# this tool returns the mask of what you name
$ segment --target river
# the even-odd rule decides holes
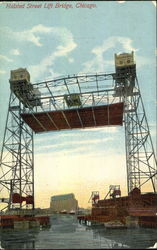
[[[140,228],[132,229],[107,229],[102,226],[89,227],[78,223],[76,216],[72,215],[52,215],[51,218],[51,227],[46,229],[32,229],[21,231],[10,230],[4,231],[0,231],[0,240],[1,242],[0,249],[111,249],[109,248],[118,249],[145,249],[149,247],[154,245],[157,240],[157,229]]]

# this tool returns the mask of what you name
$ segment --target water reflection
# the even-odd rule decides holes
[[[8,231],[0,231],[1,248],[6,249],[130,249],[128,248],[137,249],[145,249],[149,247],[154,245],[157,240],[157,229],[146,229],[142,228],[134,229],[106,229],[102,226],[92,227],[85,226],[78,223],[76,216],[66,215],[55,215],[51,217],[51,227],[47,229],[42,229],[40,230],[34,229],[22,231],[16,231],[12,230]]]
[[[109,243],[108,248],[117,248],[115,249],[122,248],[141,249],[145,249],[150,247],[150,246],[155,244],[156,241],[157,243],[157,231],[156,229],[142,228],[122,229],[105,229],[104,227],[100,227],[100,228],[91,229],[93,232],[94,237],[96,237],[100,238],[100,240],[102,243],[104,239],[108,240]]]
[[[4,230],[0,232],[1,249],[35,249],[35,246],[36,238],[39,232],[38,230],[32,231],[34,230],[13,231],[15,230]]]
[[[71,215],[56,215],[52,216],[50,220],[51,222],[51,230],[56,233],[58,232],[59,233],[74,233],[76,231],[77,225],[76,217],[75,217]]]

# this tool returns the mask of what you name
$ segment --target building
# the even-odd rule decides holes
[[[50,206],[51,213],[52,212],[61,213],[66,212],[64,213],[76,212],[78,208],[78,202],[75,198],[74,194],[73,193],[69,193],[69,194],[56,195],[51,197]]]

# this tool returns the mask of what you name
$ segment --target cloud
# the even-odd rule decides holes
[[[0,60],[3,60],[7,62],[13,62],[13,60],[6,56],[2,55],[0,55]]]
[[[79,129],[77,130],[80,135],[80,131],[82,135],[82,132],[85,136],[88,132],[88,135],[90,132],[93,136],[94,133],[98,134],[99,132],[106,133],[115,133],[119,131],[117,127],[116,126],[110,127],[112,126],[108,127],[108,126],[105,127],[101,126],[103,127],[89,128]],[[73,136],[76,136],[76,132],[77,134],[76,130],[75,132],[68,131],[64,132],[64,131],[58,135],[56,135],[62,137],[71,136],[69,137]],[[55,132],[58,133],[58,132],[59,131]]]
[[[102,148],[105,153],[115,150],[116,149],[119,142],[119,137],[118,134],[107,134],[109,133],[94,134],[92,135],[91,133],[83,136],[82,134],[77,135],[73,136],[73,133],[71,136],[67,137],[63,137],[59,138],[55,136],[42,138],[38,137],[35,141],[36,152],[40,154],[45,153],[49,154],[50,153],[54,155],[54,156],[58,155],[59,158],[61,154],[65,155],[69,155],[71,158],[71,155],[75,154],[76,155],[81,155],[79,156],[86,154],[97,157],[102,154]],[[121,151],[125,148],[121,147],[123,148],[118,149],[118,151]],[[124,141],[123,135],[120,141],[124,142],[122,141]]]
[[[41,24],[39,24],[29,29],[21,31],[14,31],[8,27],[2,28],[0,28],[0,30],[1,34],[6,35],[9,39],[13,39],[18,41],[19,42],[27,42],[31,43],[36,46],[40,47],[47,44],[42,44],[42,40],[45,36],[45,35],[49,35],[53,40],[54,38],[58,40],[57,47],[50,51],[48,55],[41,59],[41,60],[38,64],[34,65],[30,65],[28,68],[31,74],[31,77],[36,79],[42,76],[43,79],[43,75],[46,71],[46,75],[50,75],[54,77],[56,77],[61,74],[54,72],[53,68],[52,67],[56,59],[62,57],[66,57],[69,63],[73,63],[73,58],[69,55],[77,46],[77,45],[74,40],[72,33],[66,28],[62,27],[48,27]],[[19,55],[20,53],[21,52],[17,49],[13,49],[9,52],[13,55]],[[12,60],[5,56],[0,56],[0,59],[7,60],[5,61],[11,62]],[[46,36],[47,40],[49,38]]]
[[[103,136],[109,135],[106,139],[110,136],[110,133],[115,136],[116,133],[119,134],[122,128],[116,127],[118,126],[109,127],[105,126],[107,127],[95,128],[89,128],[63,131],[56,131],[50,132],[46,135],[47,134],[39,134],[34,137],[35,141],[36,144],[40,144],[40,145],[46,142],[47,144],[53,141],[56,141],[56,137],[58,141],[66,138],[66,140],[72,140],[69,138],[74,138],[74,136],[77,141],[84,140],[89,140],[90,137],[92,141],[94,137],[98,138]]]
[[[12,49],[10,52],[10,54],[17,56],[21,54],[19,50],[17,49]]]
[[[1,28],[1,31],[5,34],[9,36],[11,38],[20,41],[30,42],[39,47],[43,46],[42,42],[41,41],[42,36],[46,34],[52,34],[58,37],[60,41],[61,39],[63,43],[63,45],[58,45],[58,52],[59,50],[61,54],[66,54],[68,50],[76,46],[72,38],[72,34],[65,28],[61,27],[48,27],[41,24],[34,26],[30,29],[16,32],[10,29],[9,27]],[[64,45],[64,44],[66,43],[66,49]],[[69,43],[67,43],[68,41],[69,38]]]
[[[30,29],[16,32],[11,30],[12,29],[8,28],[7,27],[6,32],[8,35],[16,40],[21,41],[30,42],[37,46],[42,46],[42,44],[40,40],[41,40],[41,37],[39,35],[43,34],[47,34],[52,32],[53,30],[53,28],[44,26],[40,24],[36,26],[35,26]]]
[[[97,144],[101,143],[105,143],[111,141],[115,140],[114,139],[113,137],[108,137],[106,138],[99,138],[89,139],[77,140],[77,139],[74,141],[69,140],[54,144],[51,144],[53,140],[53,138],[50,139],[52,140],[47,141],[47,144],[49,145],[41,145],[41,143],[38,147],[38,150],[42,150],[44,151],[48,149],[50,150],[52,149],[56,149],[63,150],[67,153],[68,152],[79,152],[83,150],[88,147],[92,146],[92,148]],[[70,146],[71,148],[68,147]],[[86,150],[85,151],[86,153]]]
[[[94,57],[89,61],[83,63],[83,68],[84,68],[82,72],[102,72],[107,71],[104,67],[108,68],[108,66],[114,66],[114,60],[106,60],[105,57],[105,53],[110,49],[118,48],[116,47],[119,45],[120,45],[121,51],[118,52],[121,53],[124,51],[127,53],[129,53],[132,51],[138,51],[138,49],[133,46],[133,42],[130,38],[126,37],[122,37],[116,36],[118,37],[111,37],[105,40],[102,44],[102,45],[96,47],[92,49],[91,53],[94,54]],[[150,59],[136,54],[135,58],[138,68],[142,67],[146,65],[150,65],[152,63]]]
[[[136,49],[132,46],[132,42],[133,42],[130,38],[124,37],[110,37],[104,41],[102,45],[97,47],[92,50],[92,54],[93,53],[97,56],[101,56],[102,54],[108,50],[117,46],[117,42],[118,44],[119,42],[122,47],[122,49],[126,50],[126,52],[134,51],[138,50]]]
[[[133,47],[132,43],[134,42],[129,38],[127,37],[112,36],[114,37],[109,37],[108,39],[104,40],[103,44],[92,49],[91,53],[95,55],[94,56],[93,59],[84,63],[83,64],[84,69],[83,72],[104,72],[104,66],[114,65],[114,61],[110,60],[105,60],[104,56],[105,52],[106,52],[110,49],[116,48],[118,43],[121,47],[121,50],[127,52],[133,51],[137,51],[137,49]]]
[[[60,57],[67,57],[68,61],[73,62],[73,58],[68,58],[69,54],[77,47],[77,45],[74,41],[74,39],[72,33],[68,30],[65,28],[59,27],[57,28],[51,28],[45,29],[45,32],[47,29],[47,32],[52,32],[59,40],[59,44],[52,53],[41,60],[39,64],[30,66],[29,69],[30,72],[32,77],[34,78],[38,77],[46,72],[52,75],[53,77],[53,78],[58,76],[59,75],[58,73],[53,71],[52,68],[53,65],[56,59]],[[37,30],[40,28],[36,26],[36,28],[34,27],[35,30]],[[44,30],[44,29],[42,25],[42,29],[40,30]]]
[[[0,74],[6,74],[6,71],[4,70],[0,70]]]

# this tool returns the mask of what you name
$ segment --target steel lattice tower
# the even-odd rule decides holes
[[[22,119],[20,115],[23,110],[25,109],[23,105],[15,95],[12,90],[11,92],[9,101],[9,105],[3,143],[0,162],[1,163],[0,174],[0,182],[1,202],[7,203],[7,206],[4,206],[2,210],[6,208],[10,210],[11,209],[23,209],[21,208],[30,209],[34,209],[34,163],[33,140],[33,132],[30,128]]]
[[[142,190],[143,186],[149,181],[151,182],[153,191],[157,193],[157,162],[155,156],[153,145],[148,124],[144,107],[139,87],[138,81],[136,76],[135,81],[135,85],[134,90],[131,96],[127,95],[124,96],[125,100],[125,111],[124,115],[125,125],[125,130],[126,154],[127,174],[128,194],[133,188],[138,187]]]
[[[120,87],[120,91],[122,91],[120,95],[124,100],[124,115],[125,135],[126,157],[127,177],[127,181],[128,193],[136,187],[138,187],[142,192],[144,186],[147,182],[151,182],[153,192],[157,192],[157,163],[154,150],[149,128],[144,107],[142,99],[138,82],[137,76],[136,75],[133,82],[126,76],[121,83]],[[131,86],[133,83],[133,87],[131,93],[127,86]],[[116,84],[117,88],[119,84]]]
[[[126,156],[127,178],[127,183],[128,193],[136,187],[142,191],[144,186],[148,181],[151,182],[152,190],[153,192],[157,192],[157,162],[150,133],[143,102],[137,77],[136,72],[136,65],[134,61],[134,56],[133,52],[130,54],[122,54],[118,56],[115,53],[115,64],[116,68],[115,85],[115,95],[123,97],[124,103],[124,114],[125,136]],[[126,64],[129,62],[131,64]]]

